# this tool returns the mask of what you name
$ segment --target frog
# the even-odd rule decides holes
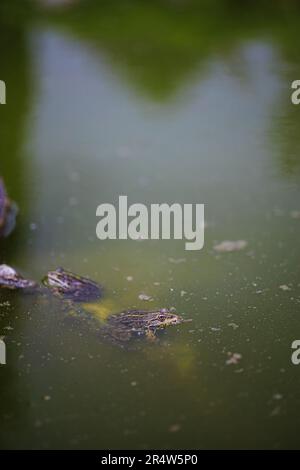
[[[0,288],[7,288],[12,290],[23,289],[36,289],[38,284],[34,281],[26,279],[19,273],[13,268],[3,263],[0,267]]]
[[[49,271],[47,275],[43,278],[42,283],[48,289],[56,296],[77,303],[90,302],[101,298],[103,294],[103,288],[97,283],[88,278],[77,275],[65,270],[61,267],[60,267],[53,271]]]
[[[150,310],[125,310],[118,313],[110,313],[107,308],[103,313],[97,302],[102,296],[102,287],[96,282],[84,277],[75,274],[60,267],[53,271],[49,271],[40,284],[24,278],[15,270],[7,265],[0,265],[0,287],[5,287],[11,289],[27,289],[32,288],[36,293],[45,294],[46,301],[49,293],[60,299],[62,303],[62,310],[66,313],[66,317],[80,325],[83,321],[95,331],[99,332],[102,338],[109,338],[112,342],[122,345],[132,339],[140,338],[153,342],[157,341],[159,332],[169,327],[190,321],[175,313],[173,309],[161,308]]]
[[[155,342],[157,339],[157,334],[161,331],[168,327],[178,325],[182,323],[190,321],[178,315],[172,310],[165,308],[153,310],[129,310],[110,315],[107,320],[104,330],[106,334],[119,342],[126,342],[136,338],[144,338],[151,342]]]

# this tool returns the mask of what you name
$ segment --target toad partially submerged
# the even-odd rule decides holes
[[[95,330],[99,332],[101,336],[122,344],[134,338],[145,338],[151,340],[155,340],[158,332],[170,326],[179,324],[192,320],[186,320],[172,311],[167,309],[160,309],[148,311],[142,310],[129,310],[114,314],[109,315],[105,321],[100,321],[95,314],[97,303],[90,303],[102,297],[102,289],[100,285],[95,282],[59,268],[54,271],[50,271],[42,281],[47,290],[43,288],[38,284],[33,281],[25,279],[16,271],[12,268],[6,265],[0,265],[0,287],[5,287],[11,289],[26,289],[33,288],[33,292],[44,294],[48,290],[63,301],[67,317],[82,321],[83,320]],[[92,310],[90,306],[95,306]]]
[[[108,319],[104,328],[107,335],[118,341],[124,342],[137,337],[145,337],[150,340],[155,340],[157,332],[171,325],[177,325],[184,322],[190,321],[191,320],[186,320],[168,309],[160,309],[151,311],[137,310],[131,310],[111,315]]]
[[[25,279],[16,271],[8,265],[2,264],[0,267],[0,288],[6,288],[15,290],[16,289],[30,289],[34,288],[38,285],[33,281]]]
[[[100,285],[90,279],[79,276],[67,271],[62,268],[59,268],[54,271],[49,271],[42,281],[45,286],[51,290],[54,295],[75,302],[89,302],[97,299],[102,296],[102,289]]]
[[[4,183],[0,176],[0,237],[5,237],[9,235],[13,230],[15,226],[16,221],[16,217],[18,210],[17,205],[9,199],[6,190]]]

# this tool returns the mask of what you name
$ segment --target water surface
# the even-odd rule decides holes
[[[106,290],[103,300],[90,308],[102,321],[108,315],[129,308],[173,307],[193,322],[168,330],[157,344],[139,343],[135,349],[124,350],[100,339],[97,329],[83,321],[75,322],[57,300],[1,290],[0,295],[0,334],[6,337],[8,364],[1,367],[0,410],[2,448],[189,448],[298,447],[297,428],[300,417],[299,370],[291,364],[291,342],[299,337],[299,243],[300,111],[290,103],[290,81],[299,78],[299,57],[295,39],[300,10],[278,5],[261,23],[265,2],[253,2],[247,14],[232,2],[222,2],[222,12],[207,6],[201,10],[192,2],[185,7],[158,2],[126,2],[127,7],[89,1],[85,8],[79,4],[66,11],[35,13],[5,15],[1,20],[1,79],[7,80],[8,104],[1,107],[0,165],[10,193],[20,207],[17,230],[0,247],[1,261],[13,265],[32,278],[39,279],[49,270],[61,266],[100,282]],[[96,207],[103,202],[116,203],[120,194],[127,194],[130,203],[206,203],[205,248],[200,252],[186,252],[182,241],[99,241],[96,237]],[[213,245],[228,240],[247,240],[247,248],[239,252],[218,254]],[[237,364],[227,364],[232,352],[242,355]],[[139,300],[141,292],[153,297],[152,303]]]

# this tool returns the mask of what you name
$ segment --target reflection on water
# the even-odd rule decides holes
[[[1,40],[3,75],[9,91],[7,106],[1,108],[1,169],[11,194],[21,208],[17,231],[1,245],[1,260],[23,269],[31,277],[39,279],[49,270],[59,265],[97,280],[106,287],[104,301],[86,306],[92,316],[104,321],[108,314],[130,308],[175,307],[194,322],[166,331],[158,344],[139,343],[136,349],[123,350],[101,339],[96,323],[75,319],[56,299],[0,291],[0,335],[5,334],[8,350],[8,365],[1,369],[1,447],[71,448],[296,447],[299,397],[297,368],[290,365],[290,344],[298,335],[299,283],[299,220],[295,215],[299,209],[299,111],[290,104],[290,82],[298,77],[299,65],[295,42],[299,13],[293,2],[275,3],[271,13],[264,2],[253,2],[243,9],[235,2],[193,2],[86,2],[70,4],[67,9],[30,12],[22,22],[15,2],[6,3],[6,15],[2,15]],[[207,223],[205,247],[201,252],[185,252],[182,241],[101,242],[95,238],[96,208],[101,202],[117,202],[119,194],[127,194],[130,202],[205,202]],[[244,251],[218,255],[213,249],[215,242],[244,239],[249,243]],[[141,292],[154,298],[152,302],[138,300]],[[236,365],[227,360],[235,353],[240,354]]]

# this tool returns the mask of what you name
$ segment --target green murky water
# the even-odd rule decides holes
[[[290,103],[290,83],[300,78],[299,37],[300,11],[295,2],[250,2],[246,6],[234,1],[208,2],[176,2],[158,1],[98,2],[90,0],[63,10],[36,11],[24,2],[1,2],[0,79],[7,81],[7,105],[0,107],[0,169],[12,197],[21,207],[16,231],[0,245],[0,259],[38,280],[50,269],[62,266],[101,282],[105,288],[104,301],[89,307],[101,317],[128,308],[174,307],[194,322],[167,331],[158,344],[140,344],[133,350],[125,351],[100,339],[95,329],[69,319],[58,301],[1,290],[0,295],[0,332],[7,344],[7,366],[0,366],[0,440],[2,448],[159,448],[299,447],[298,426],[300,415],[300,369],[291,364],[291,342],[300,337],[299,235],[300,231],[300,109]],[[119,194],[127,194],[130,202],[206,203],[205,248],[199,252],[186,252],[182,241],[97,241],[95,208],[102,202],[117,202]],[[216,243],[226,240],[247,240],[247,248],[238,252],[218,254],[213,248]],[[227,364],[231,352],[240,354],[237,364]],[[140,292],[153,297],[152,303],[139,300]]]

